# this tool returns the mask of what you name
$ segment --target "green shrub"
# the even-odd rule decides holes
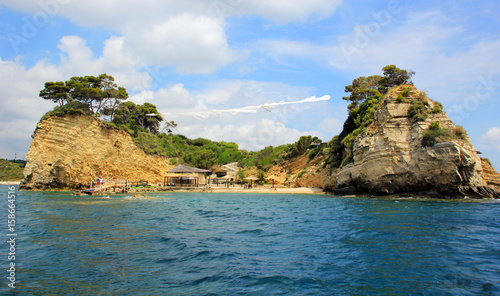
[[[407,89],[403,90],[400,94],[401,96],[405,98],[409,97],[411,93],[409,89]]]
[[[92,113],[90,110],[88,105],[77,101],[73,101],[61,106],[56,106],[53,110],[46,113],[40,120],[44,120],[50,117],[55,116],[63,116],[68,114],[71,115],[91,115]]]
[[[401,94],[399,94],[396,99],[396,102],[399,103],[406,103],[409,101]]]
[[[354,155],[350,154],[348,156],[344,158],[340,166],[341,168],[349,164],[354,162],[353,156]]]
[[[350,110],[348,118],[344,123],[343,129],[340,135],[336,136],[330,141],[325,149],[328,149],[329,153],[328,157],[325,163],[325,166],[329,165],[332,167],[340,167],[351,162],[352,162],[352,157],[354,142],[356,137],[366,132],[367,128],[373,123],[375,116],[375,112],[383,101],[383,97],[380,95],[375,95],[370,97],[364,102],[359,105],[359,107]]]
[[[263,170],[259,170],[257,174],[258,179],[259,177],[259,182],[265,181],[264,180],[265,176],[265,172]]]
[[[324,148],[322,145],[319,146],[311,150],[308,155],[310,160],[314,158],[318,155],[322,154],[322,152]]]
[[[240,168],[238,172],[238,178],[240,181],[245,180],[243,179],[247,177],[246,171]]]
[[[434,114],[439,113],[441,113],[443,110],[443,105],[441,103],[437,102],[435,102],[435,106],[433,108],[431,112]]]
[[[432,122],[428,128],[424,132],[422,142],[422,146],[428,147],[432,147],[437,143],[438,143],[439,138],[449,138],[449,134],[448,130],[444,129],[441,128],[439,121],[435,121],[437,122]]]
[[[329,164],[333,167],[340,167],[341,164],[343,159],[342,143],[341,142],[340,136],[334,136],[330,142],[328,144],[328,148],[325,149],[325,153],[328,150],[327,161],[325,161],[325,166]]]
[[[119,130],[119,129],[115,123],[106,121],[101,121],[102,126],[105,128],[110,129],[114,129]]]
[[[344,138],[341,143],[343,144],[343,146],[351,149],[353,148],[355,139],[361,134],[365,132],[367,130],[363,127],[362,127],[355,130]]]
[[[413,122],[424,121],[427,119],[428,115],[428,111],[426,107],[423,102],[419,100],[420,101],[414,101],[410,107],[408,111],[408,116],[411,120]]]

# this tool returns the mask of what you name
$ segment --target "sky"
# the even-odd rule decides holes
[[[132,101],[140,104],[147,102],[155,104],[161,113],[170,113],[166,119],[176,121],[180,133],[190,138],[202,137],[218,141],[235,141],[241,148],[252,151],[297,141],[302,134],[316,136],[326,142],[339,133],[347,116],[344,87],[357,77],[382,74],[381,68],[390,64],[417,72],[412,81],[419,90],[425,90],[430,98],[441,102],[452,120],[466,129],[475,147],[491,160],[496,170],[500,169],[500,2],[495,0],[474,1],[458,0],[449,1],[275,0],[145,0],[139,1],[125,0],[87,1],[65,0],[40,0],[34,1],[0,0],[0,158],[24,158],[30,145],[32,135],[41,116],[56,106],[53,102],[43,100],[38,95],[46,81],[64,81],[74,76],[98,75],[104,73],[114,76],[118,85],[126,88]],[[330,101],[278,106],[269,111],[261,110],[254,114],[224,114],[203,120],[177,114],[186,112],[243,107],[283,101],[299,101],[313,96],[320,97],[331,96]]]

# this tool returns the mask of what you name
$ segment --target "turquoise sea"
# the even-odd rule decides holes
[[[0,264],[0,295],[500,295],[500,203],[493,201],[470,202],[405,199],[397,200],[316,195],[168,193],[149,194],[150,199],[134,199],[126,195],[116,195],[109,198],[76,197],[68,193],[15,192],[15,229],[8,229],[8,186],[1,186],[0,214]],[[9,241],[15,233],[15,260],[8,259]],[[9,265],[15,263],[15,289],[9,287]]]

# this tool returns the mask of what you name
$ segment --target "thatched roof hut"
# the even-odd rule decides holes
[[[207,173],[205,174],[212,173],[212,171],[210,170],[206,170],[198,168],[196,168],[184,165],[179,165],[174,168],[166,172],[169,173]]]
[[[212,174],[212,171],[188,166],[184,165],[178,165],[178,166],[168,171],[165,176],[165,183],[171,186],[192,186],[196,187],[203,184],[207,184],[208,181],[206,176]]]

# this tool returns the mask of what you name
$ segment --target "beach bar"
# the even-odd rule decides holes
[[[164,178],[164,186],[181,187],[199,187],[208,184],[209,177],[212,173],[212,171],[188,166],[184,165],[179,165],[174,168],[168,171],[167,172]]]

